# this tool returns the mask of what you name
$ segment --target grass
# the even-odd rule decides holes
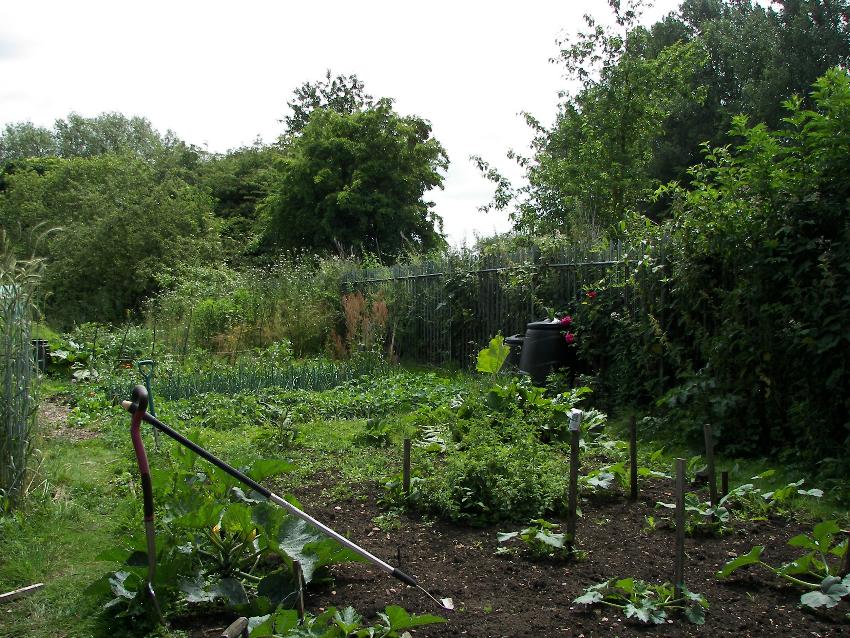
[[[87,637],[98,635],[102,624],[98,603],[85,596],[82,589],[106,571],[109,565],[97,560],[98,554],[112,546],[138,513],[136,503],[127,498],[127,487],[121,478],[126,462],[117,451],[108,449],[98,440],[72,441],[53,439],[42,443],[44,458],[37,492],[30,495],[22,509],[0,520],[3,553],[0,562],[0,590],[6,591],[40,582],[46,583],[44,589],[29,597],[4,605],[0,638],[17,638],[25,636],[32,638]]]

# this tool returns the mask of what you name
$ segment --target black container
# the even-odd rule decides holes
[[[49,359],[49,355],[50,349],[48,340],[34,339],[31,342],[33,350],[33,358],[38,367],[39,371],[43,372],[46,370]]]
[[[522,349],[525,338],[525,336],[518,334],[504,338],[504,344],[509,346],[510,350],[503,367],[509,370],[514,370],[519,367]]]
[[[528,323],[525,337],[522,348],[519,369],[530,376],[534,384],[540,386],[545,385],[546,377],[552,372],[563,368],[575,359],[574,347],[566,343],[565,337],[566,327],[556,319],[551,321],[546,320]]]

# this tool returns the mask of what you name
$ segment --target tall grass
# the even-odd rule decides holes
[[[33,317],[36,308],[35,296],[42,273],[42,262],[38,260],[21,261],[16,258],[4,234],[0,235],[0,509],[10,509],[17,504],[23,490],[35,419],[35,404],[34,395],[37,378],[33,360],[31,338]]]

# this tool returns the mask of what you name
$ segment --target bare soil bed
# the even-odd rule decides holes
[[[808,529],[798,522],[778,519],[748,524],[721,538],[687,538],[685,580],[690,590],[705,594],[710,604],[703,627],[692,625],[683,618],[650,627],[625,620],[615,608],[595,608],[589,611],[571,603],[587,586],[611,578],[637,577],[652,583],[672,580],[674,536],[670,530],[645,531],[645,516],[656,515],[655,502],[673,498],[662,482],[644,487],[637,504],[622,498],[584,501],[577,531],[578,546],[587,552],[586,560],[565,563],[533,562],[520,555],[498,556],[496,532],[520,529],[521,523],[486,527],[466,527],[430,521],[417,515],[401,515],[399,529],[384,532],[372,522],[382,511],[376,504],[377,491],[371,487],[361,496],[331,503],[324,495],[336,483],[334,476],[318,475],[308,487],[293,490],[308,511],[375,554],[396,565],[399,555],[402,568],[438,597],[452,597],[456,611],[442,613],[423,594],[400,583],[368,564],[336,566],[334,586],[308,592],[307,608],[316,613],[330,606],[351,606],[369,619],[388,605],[397,604],[414,613],[436,613],[448,618],[446,623],[418,628],[412,635],[434,638],[465,636],[472,638],[518,637],[675,636],[758,636],[805,637],[850,636],[849,606],[845,601],[829,612],[815,614],[799,608],[800,591],[780,585],[770,574],[754,566],[721,583],[713,574],[732,557],[745,553],[755,544],[766,545],[764,559],[772,565],[793,559],[794,549],[785,545],[789,538]],[[200,623],[193,618],[194,636],[210,636],[230,619],[218,616]]]

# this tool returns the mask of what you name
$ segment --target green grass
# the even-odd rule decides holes
[[[45,583],[44,589],[29,597],[4,605],[0,638],[16,638],[92,637],[101,635],[100,604],[84,595],[84,588],[107,570],[110,564],[97,561],[98,554],[112,546],[135,517],[140,516],[138,505],[127,497],[128,488],[122,479],[126,463],[120,454],[107,448],[97,439],[73,442],[56,440],[43,442],[44,461],[35,492],[30,495],[22,509],[0,520],[0,536],[3,550],[0,562],[0,590],[7,591],[39,582]]]

